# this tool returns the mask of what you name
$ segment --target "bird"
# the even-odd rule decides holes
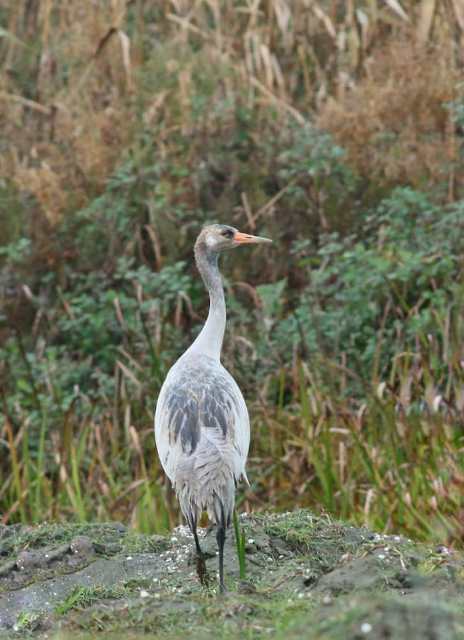
[[[223,285],[218,263],[219,256],[224,251],[249,244],[270,243],[270,239],[240,232],[234,227],[222,224],[212,224],[204,226],[197,238],[194,247],[195,262],[209,295],[209,312],[205,324],[191,345],[169,370],[160,390],[156,405],[154,425],[156,446],[161,464],[176,493],[182,513],[193,535],[196,549],[197,573],[202,585],[209,584],[204,557],[199,541],[197,528],[202,512],[207,511],[210,523],[216,527],[216,539],[218,548],[219,592],[224,594],[224,545],[233,514],[236,484],[241,480],[249,485],[245,468],[250,442],[250,427],[248,410],[242,394],[235,380],[221,363],[221,354],[226,324],[226,307]]]

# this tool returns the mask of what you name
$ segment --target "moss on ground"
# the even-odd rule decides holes
[[[7,528],[0,538],[7,569],[0,578],[0,638],[47,634],[48,638],[93,638],[97,632],[104,632],[104,638],[158,638],[166,640],[182,637],[227,640],[234,638],[291,640],[304,637],[310,640],[408,639],[452,640],[464,637],[464,563],[463,556],[444,547],[432,549],[397,536],[385,536],[301,511],[285,514],[246,516],[239,518],[245,541],[246,580],[240,580],[233,531],[229,533],[225,554],[227,595],[218,597],[215,580],[217,559],[214,530],[201,537],[212,582],[209,588],[201,587],[196,576],[192,541],[185,527],[180,527],[167,537],[136,535],[120,525],[44,525],[34,528]],[[52,635],[59,626],[59,635]]]
[[[157,552],[166,548],[167,540],[165,536],[137,534],[128,530],[122,523],[93,524],[66,523],[44,523],[34,527],[21,525],[4,526],[0,527],[0,556],[9,556],[14,555],[25,549],[35,549],[52,545],[70,543],[77,537],[85,536],[91,540],[95,547],[97,552],[111,554],[122,551],[133,552]]]

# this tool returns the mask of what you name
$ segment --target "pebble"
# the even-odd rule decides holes
[[[361,626],[361,631],[363,634],[367,634],[371,632],[372,630],[372,625],[369,623],[367,622],[363,622]]]
[[[447,547],[443,545],[439,545],[436,549],[436,553],[443,555],[451,555],[451,551]]]
[[[38,552],[24,550],[18,554],[16,562],[18,569],[23,570],[27,570],[45,565],[45,558]]]
[[[83,536],[76,536],[70,543],[70,549],[73,554],[86,555],[93,553],[94,547],[92,540],[87,536],[81,535]]]

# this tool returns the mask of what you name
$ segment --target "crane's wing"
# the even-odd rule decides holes
[[[245,467],[250,437],[248,412],[242,395],[232,376],[218,362],[206,356],[197,356],[190,358],[181,358],[170,371],[161,390],[155,413],[155,433],[158,452],[163,468],[173,483],[177,480],[179,469],[200,471],[219,459],[231,470],[236,481],[243,475],[246,480]]]

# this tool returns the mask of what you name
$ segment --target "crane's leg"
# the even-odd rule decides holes
[[[209,582],[204,555],[200,546],[199,540],[197,532],[197,525],[196,518],[192,518],[189,523],[193,534],[196,548],[197,558],[197,574],[199,578],[200,582],[204,586],[208,586]]]
[[[226,530],[224,518],[221,518],[217,526],[216,538],[218,546],[219,554],[219,589],[220,593],[224,593],[226,591],[224,583],[224,547],[226,536]]]

